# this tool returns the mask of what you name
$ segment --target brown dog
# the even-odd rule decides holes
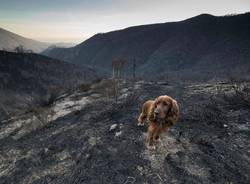
[[[148,148],[156,148],[153,146],[153,142],[158,141],[159,141],[160,135],[160,134],[164,132],[170,127],[178,120],[179,114],[179,107],[176,101],[172,98],[166,95],[162,96],[160,96],[153,101],[154,100],[149,100],[144,103],[142,107],[141,113],[138,119],[138,126],[143,126],[144,124],[145,119],[147,119],[149,123],[146,140],[145,141]]]

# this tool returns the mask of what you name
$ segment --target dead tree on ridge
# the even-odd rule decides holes
[[[119,58],[114,58],[112,61],[112,77],[114,97],[116,102],[117,102],[118,98],[119,88],[119,81],[121,80],[119,80],[121,76],[121,71],[124,66],[126,62],[126,59],[125,59],[121,57],[117,57]]]
[[[112,72],[113,70],[112,74],[112,78],[120,78],[121,76],[121,71],[124,66],[126,62],[126,59],[119,57],[118,58],[114,58],[112,61]]]

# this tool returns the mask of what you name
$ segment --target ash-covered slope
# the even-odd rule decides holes
[[[98,78],[96,74],[92,69],[76,66],[75,65],[47,57],[35,54],[23,53],[15,53],[0,51],[0,105],[1,119],[5,117],[3,114],[8,115],[15,111],[24,110],[29,105],[41,105],[48,102],[50,99],[55,97],[65,91],[73,89],[82,84],[90,83]]]
[[[125,29],[96,35],[82,43],[74,47],[66,49],[53,49],[47,54],[52,57],[57,58],[80,65],[88,65],[111,73],[111,63],[113,58],[118,57],[123,57],[127,59],[124,71],[127,76],[131,76],[133,63],[135,60],[137,75],[151,79],[158,79],[163,77],[176,75],[181,78],[189,78],[195,80],[199,78],[211,79],[214,75],[224,77],[236,72],[248,74],[250,51],[250,13],[237,15],[220,17],[204,14],[179,22],[174,22],[159,24],[145,25],[127,28]]]
[[[50,44],[47,43],[41,42],[27,38],[24,37],[6,30],[1,28],[0,29],[0,50],[2,50],[13,51],[16,47],[21,46],[23,46],[25,50],[30,50],[34,52],[39,53],[46,49]]]
[[[141,81],[133,83],[126,81],[120,81],[119,96],[116,104],[112,96],[108,97],[107,93],[113,81],[105,80],[88,87],[65,95],[48,107],[44,107],[42,112],[36,114],[31,112],[4,122],[0,124],[0,183],[31,184],[60,184],[64,183],[77,184],[86,183],[90,184],[105,183],[115,184],[120,183],[131,183],[135,184],[148,183],[200,183],[237,183],[248,184],[250,180],[250,156],[249,152],[250,144],[249,103],[243,103],[243,99],[250,101],[249,82],[233,84],[229,83],[218,84],[174,85],[167,85],[163,83],[152,83]],[[140,107],[145,100],[152,99],[163,94],[167,94],[175,98],[181,107],[181,117],[176,125],[172,127],[168,133],[162,137],[162,145],[158,145],[156,150],[150,151],[143,145],[143,139],[146,128],[136,126]],[[239,87],[235,94],[235,86]]]

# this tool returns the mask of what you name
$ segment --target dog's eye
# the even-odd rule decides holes
[[[159,104],[158,101],[156,104],[155,102],[155,107],[156,109]]]

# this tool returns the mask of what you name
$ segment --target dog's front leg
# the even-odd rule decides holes
[[[144,126],[144,122],[146,118],[146,115],[143,113],[141,113],[138,119],[138,122],[137,126]]]
[[[154,134],[156,129],[155,126],[154,127],[151,123],[148,128],[147,134],[146,138],[145,143],[148,149],[155,149],[155,147],[153,143],[154,143],[154,139],[153,141],[154,137],[153,136]]]

